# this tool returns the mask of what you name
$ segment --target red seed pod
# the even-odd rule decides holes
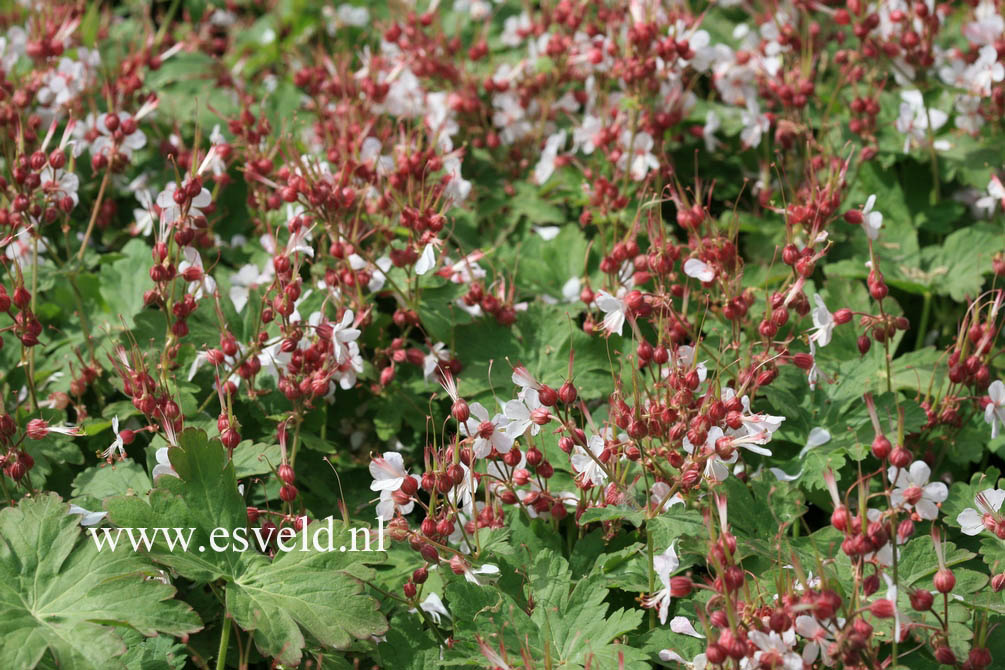
[[[406,598],[410,599],[416,597],[417,589],[414,583],[410,582],[406,582],[403,586],[403,592]]]
[[[979,647],[975,647],[969,652],[968,659],[971,666],[976,670],[980,670],[989,666],[993,660],[991,653],[987,648]]]
[[[5,470],[9,477],[15,481],[19,481],[24,477],[28,470],[28,468],[21,461],[17,461],[8,466]]]
[[[792,360],[793,364],[804,370],[808,370],[812,368],[814,360],[810,354],[801,352],[793,355]]]
[[[845,221],[851,224],[855,225],[859,225],[863,223],[864,219],[863,215],[861,210],[849,210],[844,213],[844,217]]]
[[[403,480],[400,489],[406,496],[412,496],[418,491],[418,484],[413,476],[406,476]]]
[[[836,529],[843,532],[847,529],[850,515],[847,509],[843,504],[835,509],[831,516],[831,523],[834,527]]]
[[[940,646],[935,649],[934,654],[935,658],[940,664],[952,666],[957,666],[958,662],[954,653],[949,646]]]
[[[29,306],[31,302],[31,293],[22,285],[16,287],[13,294],[13,302],[18,308],[23,310]]]
[[[772,631],[780,634],[788,630],[792,625],[792,618],[782,609],[775,609],[771,614],[769,618],[769,626]]]
[[[265,521],[261,527],[262,532],[261,534],[263,539],[266,544],[272,544],[277,534],[278,530],[276,524],[271,521]]]
[[[686,576],[677,576],[670,579],[670,592],[672,597],[677,598],[687,597],[692,593],[694,585],[691,579]]]
[[[296,498],[298,494],[297,488],[291,484],[285,484],[280,488],[279,497],[286,502],[290,502]]]
[[[795,270],[801,277],[808,278],[812,275],[815,269],[815,261],[813,261],[811,257],[803,257],[798,260],[795,265]]]
[[[459,423],[466,423],[470,417],[470,410],[468,404],[464,399],[459,398],[452,404],[451,411],[452,417]]]
[[[541,451],[540,451],[535,447],[531,447],[526,453],[526,461],[529,466],[536,467],[543,461],[544,457]]]
[[[536,471],[539,476],[545,479],[549,479],[553,476],[554,472],[554,468],[549,461],[546,460],[536,467]]]
[[[574,403],[578,396],[577,390],[571,381],[566,381],[560,388],[558,392],[559,399],[565,404],[568,405]]]
[[[420,523],[420,530],[422,534],[428,537],[433,537],[436,533],[436,522],[432,517],[427,517]]]
[[[287,484],[293,484],[295,480],[295,474],[293,469],[290,465],[283,463],[278,467],[277,472],[280,479]]]
[[[903,543],[913,535],[915,530],[914,523],[909,517],[900,522],[897,529],[898,543]]]
[[[740,589],[743,585],[745,581],[745,573],[743,569],[736,565],[727,567],[722,576],[724,584],[729,591],[734,592]]]
[[[910,600],[912,608],[917,611],[927,611],[931,609],[934,601],[934,597],[931,592],[923,589],[915,589],[910,594]]]
[[[863,593],[867,597],[875,593],[879,588],[880,581],[878,574],[872,574],[863,581]]]
[[[225,447],[231,450],[235,448],[241,442],[241,437],[237,430],[228,427],[221,435],[221,441]]]
[[[705,652],[706,660],[714,666],[721,665],[726,660],[727,656],[725,651],[722,646],[713,643],[707,646]]]
[[[801,257],[799,250],[794,244],[787,244],[782,251],[782,258],[784,263],[791,266],[795,264]]]
[[[462,483],[464,476],[464,470],[459,464],[451,464],[447,470],[447,474],[453,485],[459,485]]]
[[[888,287],[880,276],[877,281],[869,283],[869,290],[872,297],[877,300],[881,300],[887,296],[889,291]]]
[[[991,585],[994,592],[998,593],[1005,589],[1005,573],[999,573],[991,578]]]
[[[412,581],[417,584],[421,584],[425,583],[428,578],[428,570],[423,567],[415,570],[412,576]]]
[[[246,511],[247,511],[247,517],[248,525],[252,525],[256,524],[259,518],[259,511],[257,508],[249,506]]]
[[[853,316],[852,310],[848,308],[841,308],[833,313],[834,321],[837,325],[839,325],[850,322]]]
[[[439,556],[436,548],[432,545],[427,543],[423,543],[421,548],[420,553],[425,560],[430,563],[439,563]]]
[[[880,434],[875,436],[871,446],[872,453],[878,460],[884,460],[889,457],[892,449],[892,446],[889,440],[884,435]]]
[[[865,355],[869,351],[871,347],[871,340],[868,336],[863,334],[857,340],[857,345],[861,355]]]
[[[895,614],[895,608],[894,604],[891,600],[883,598],[875,601],[869,605],[869,610],[872,615],[878,618],[892,618]]]
[[[907,468],[911,463],[913,458],[911,452],[902,446],[899,446],[891,452],[889,458],[890,465],[900,468]]]
[[[542,405],[546,407],[553,407],[558,403],[559,399],[558,393],[553,389],[546,385],[542,385],[538,391],[538,396]]]
[[[943,594],[949,594],[956,585],[956,579],[952,571],[947,568],[941,568],[936,574],[933,579],[933,583],[937,591]]]
[[[444,518],[439,521],[436,526],[436,533],[441,536],[446,537],[453,533],[454,529],[454,523],[448,519]]]

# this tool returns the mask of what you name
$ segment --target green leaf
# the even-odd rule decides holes
[[[73,481],[73,496],[90,496],[100,499],[116,495],[122,495],[132,491],[137,494],[145,494],[152,486],[146,472],[139,464],[132,460],[127,460],[120,463],[112,464],[100,464],[81,471]]]
[[[622,667],[639,667],[647,658],[645,652],[614,641],[635,629],[642,622],[643,612],[638,608],[610,610],[606,602],[609,592],[602,575],[596,573],[575,582],[566,560],[556,553],[546,550],[536,556],[527,573],[533,611],[528,615],[505,593],[459,581],[449,583],[446,592],[457,628],[473,637],[478,636],[494,647],[503,638],[506,649],[515,655],[522,649],[532,658],[551,658],[555,668],[606,670]],[[478,650],[468,650],[471,659],[485,661]]]
[[[115,312],[104,322],[116,330],[121,327],[119,316],[123,319],[127,327],[133,327],[135,316],[141,312],[144,306],[143,297],[145,291],[153,286],[148,274],[148,270],[151,263],[151,249],[141,239],[133,238],[122,247],[120,257],[115,261],[103,263],[99,274],[101,295],[109,306],[113,306]]]
[[[155,570],[141,556],[126,546],[99,551],[93,542],[81,534],[77,516],[67,516],[68,507],[56,494],[46,494],[0,511],[0,642],[0,658],[5,659],[5,666],[20,670],[34,667],[48,651],[61,667],[75,670],[125,668],[123,633],[131,628],[144,635],[163,633],[179,636],[201,629],[199,619],[185,603],[172,600],[175,588],[147,576]]]
[[[197,583],[224,581],[227,611],[242,629],[253,632],[258,651],[283,663],[299,664],[308,635],[326,648],[346,649],[354,640],[385,633],[388,623],[378,610],[376,601],[364,593],[361,578],[372,578],[372,570],[363,565],[366,552],[345,549],[356,545],[351,530],[329,519],[316,521],[284,544],[292,550],[279,550],[273,560],[257,551],[257,537],[247,529],[246,507],[237,489],[235,468],[218,439],[209,440],[203,431],[189,428],[178,437],[179,447],[169,449],[169,460],[179,477],[160,476],[148,500],[132,497],[112,498],[105,503],[114,523],[123,527],[192,529],[189,551],[171,550],[159,534],[150,552],[152,558]],[[211,536],[215,528],[228,531],[225,538]],[[241,537],[248,541],[242,548]]]

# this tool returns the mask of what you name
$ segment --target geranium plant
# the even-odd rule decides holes
[[[509,670],[664,668],[743,670],[994,668],[1005,662],[1005,524],[1002,450],[1005,445],[1005,286],[1005,9],[1000,2],[678,2],[671,0],[420,0],[335,5],[307,0],[174,0],[168,3],[12,2],[0,12],[0,667],[18,670],[482,667]]]

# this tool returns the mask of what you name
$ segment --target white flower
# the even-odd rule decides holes
[[[178,220],[181,215],[181,209],[175,201],[173,196],[178,187],[175,182],[170,182],[156,198],[156,203],[161,209],[161,222],[165,227]],[[191,200],[191,204],[188,210],[188,216],[195,218],[203,216],[202,208],[209,206],[212,202],[212,196],[206,188],[202,188],[199,194]]]
[[[434,623],[438,625],[441,623],[441,617],[451,618],[441,599],[435,592],[430,592],[424,600],[419,606],[421,610],[429,614]],[[417,610],[411,608],[410,612],[414,614]]]
[[[229,296],[237,312],[241,312],[247,303],[251,291],[259,286],[270,284],[274,277],[274,270],[271,263],[266,262],[264,270],[259,271],[258,266],[252,263],[246,264],[239,269],[237,273],[231,276],[231,285]]]
[[[370,486],[371,491],[395,491],[399,489],[408,475],[404,467],[402,455],[396,451],[383,452],[381,457],[374,458],[369,465],[369,470],[373,480]]]
[[[942,127],[948,119],[948,115],[940,110],[926,107],[921,92],[917,90],[903,90],[901,94],[900,114],[895,124],[896,129],[905,135],[904,150],[905,154],[910,150],[912,142],[921,146],[927,142],[929,128],[933,133]],[[943,150],[949,147],[948,143],[936,141],[933,147],[938,150]]]
[[[806,444],[800,452],[798,456],[800,458],[804,457],[810,450],[823,445],[830,441],[832,436],[827,429],[820,427],[813,427],[809,433]]]
[[[654,594],[643,600],[643,607],[657,607],[660,623],[665,624],[668,613],[668,609],[672,599],[671,590],[671,574],[679,568],[679,560],[675,550],[676,539],[663,553],[653,557],[653,569],[662,584],[662,588]]]
[[[1001,426],[1005,425],[1005,385],[1001,380],[997,380],[988,387],[988,393],[990,401],[986,407],[984,416],[985,422],[991,424],[991,438],[995,439],[999,434]]]
[[[450,356],[445,344],[442,342],[436,342],[433,346],[430,351],[423,359],[423,374],[426,381],[432,381],[441,363],[449,360]]]
[[[201,279],[189,283],[187,289],[198,300],[207,294],[211,295],[215,292],[216,286],[215,280],[205,272],[201,256],[195,248],[189,246],[184,248],[183,254],[185,259],[178,265],[178,273],[181,274],[190,268],[196,268],[200,271]]]
[[[484,584],[477,578],[477,575],[495,575],[500,573],[498,566],[491,564],[485,564],[479,567],[472,569],[465,563],[464,574],[466,581],[480,586]]]
[[[744,128],[741,132],[741,140],[744,147],[751,148],[757,147],[761,141],[763,133],[767,132],[770,128],[770,122],[767,116],[761,113],[757,103],[752,100],[748,102],[746,110],[742,112],[741,118]]]
[[[415,265],[415,273],[420,276],[424,275],[430,271],[436,265],[436,247],[434,243],[430,242],[424,248],[418,260]]]
[[[659,161],[651,151],[654,145],[654,141],[651,135],[644,131],[638,132],[632,137],[631,130],[625,129],[619,139],[625,153],[620,157],[618,166],[623,169],[628,165],[631,177],[636,181],[642,181],[651,169],[658,169],[660,165]]]
[[[812,361],[811,368],[808,370],[807,375],[808,386],[811,391],[815,390],[819,375],[819,371],[817,367],[815,351],[816,346],[814,341],[810,339],[809,344],[810,354]]]
[[[907,471],[903,469],[890,466],[888,473],[889,480],[895,487],[891,493],[891,502],[896,506],[903,505],[908,508],[913,507],[922,519],[931,521],[936,519],[938,515],[938,504],[944,501],[948,496],[948,488],[944,483],[938,482],[929,483],[931,472],[930,468],[924,461],[918,460],[913,463]]]
[[[721,144],[715,136],[715,132],[719,129],[721,124],[718,115],[712,110],[708,110],[706,117],[705,124],[702,130],[703,137],[707,151],[712,152]]]
[[[876,200],[876,195],[874,194],[869,196],[865,205],[862,210],[863,220],[865,231],[869,239],[875,241],[878,237],[883,221],[883,214],[872,210]]]
[[[753,654],[753,667],[771,667],[780,670],[803,670],[803,659],[791,649],[795,641],[795,636],[790,631],[784,636],[772,631],[767,634],[756,630],[748,632],[748,638],[760,649]],[[762,659],[769,662],[765,664]]]
[[[542,427],[532,420],[532,412],[542,407],[536,389],[527,387],[520,392],[521,399],[514,399],[507,401],[502,412],[509,421],[504,430],[509,437],[515,440],[521,437],[529,430],[531,435],[537,435]]]
[[[823,664],[828,667],[833,666],[833,660],[829,653],[830,644],[834,639],[832,632],[818,622],[815,617],[807,615],[801,615],[796,618],[795,629],[799,635],[809,640],[803,651],[803,660],[807,663],[811,664],[815,662],[818,656],[822,657]]]
[[[589,453],[577,444],[570,460],[574,469],[584,483],[596,485],[603,483],[607,478],[607,474],[598,461],[605,448],[605,438],[601,435],[592,435],[588,441]]]
[[[475,438],[472,447],[474,457],[483,458],[489,455],[494,448],[498,453],[504,454],[512,448],[513,438],[505,432],[508,422],[506,415],[497,414],[490,419],[487,409],[479,402],[474,402],[469,405],[470,417],[459,427],[462,435]]]
[[[718,426],[714,426],[708,430],[706,440],[703,446],[703,451],[708,454],[704,474],[708,478],[717,482],[727,479],[730,471],[728,467],[737,461],[739,455],[738,450],[734,450],[729,459],[722,459],[716,452],[715,446],[718,439],[724,437],[724,432]],[[695,454],[695,447],[688,438],[684,436],[682,445],[687,454]]]
[[[146,236],[150,235],[153,231],[155,217],[153,197],[147,188],[142,188],[136,191],[136,198],[142,207],[133,210],[133,215],[135,222],[132,230],[135,235]]]
[[[977,509],[967,508],[957,516],[957,521],[960,525],[963,533],[971,536],[979,534],[986,528],[985,517],[996,517],[1005,499],[1005,490],[989,488],[978,493],[975,497],[975,505]]]
[[[582,124],[574,129],[573,134],[573,151],[581,149],[584,154],[589,155],[595,150],[602,136],[604,128],[603,121],[593,115],[587,114],[583,119]]]
[[[619,298],[615,297],[603,290],[597,293],[595,300],[597,305],[605,314],[603,321],[603,326],[607,333],[621,335],[625,321],[628,308],[626,303]]]
[[[95,156],[104,154],[109,158],[116,152],[130,158],[134,151],[141,149],[146,146],[146,135],[137,127],[131,134],[117,138],[115,132],[109,130],[106,124],[109,115],[105,114],[99,117],[95,126],[100,134],[90,146],[90,153]],[[129,113],[119,113],[118,117],[120,124],[133,118]]]
[[[68,515],[81,515],[80,525],[84,527],[89,527],[98,525],[102,520],[108,516],[108,512],[92,512],[75,504],[71,504],[68,511]]]
[[[125,458],[125,451],[123,438],[121,436],[119,430],[119,420],[117,414],[112,421],[112,427],[115,438],[113,442],[103,453],[103,457],[107,459],[112,457],[117,453],[121,458]]]
[[[371,165],[375,170],[378,175],[385,175],[390,173],[394,170],[395,166],[394,158],[389,155],[381,155],[382,146],[380,141],[376,138],[371,136],[365,138],[361,146],[359,156],[360,162]]]
[[[455,206],[466,200],[470,193],[472,187],[471,182],[464,179],[461,174],[461,160],[455,156],[448,156],[443,159],[444,171],[450,178],[445,187],[444,192],[444,198],[451,206]]]
[[[351,327],[354,321],[354,312],[348,308],[343,315],[342,320],[338,323],[332,325],[332,329],[331,340],[334,346],[334,350],[336,362],[340,364],[344,362],[348,358],[349,352],[345,345],[358,339],[361,333],[359,329]]]
[[[833,315],[828,310],[822,298],[819,294],[814,294],[814,300],[817,306],[812,312],[812,318],[815,330],[810,336],[810,341],[824,348],[831,341],[833,329],[836,326]]]
[[[178,476],[170,462],[168,452],[170,447],[162,447],[157,450],[155,456],[157,464],[154,467],[152,473],[154,480],[163,475],[172,476],[177,478]]]
[[[528,13],[524,11],[520,14],[507,17],[503,24],[503,31],[501,35],[500,40],[504,46],[511,47],[518,47],[521,43],[526,35],[531,34],[533,27],[533,23]]]
[[[697,632],[692,622],[684,616],[675,616],[670,622],[670,630],[675,633],[686,635],[700,639],[706,638],[703,634]]]
[[[671,509],[674,505],[686,503],[678,492],[668,498],[667,497],[671,489],[667,483],[663,482],[655,482],[650,489],[650,501],[654,508],[663,502],[661,512],[666,512]]]
[[[999,203],[1005,208],[1005,187],[996,174],[991,179],[987,187],[987,191],[988,195],[982,197],[976,201],[975,206],[982,213],[989,217],[993,215]]]
[[[45,192],[50,193],[56,198],[70,197],[75,207],[79,201],[78,195],[79,179],[76,174],[71,173],[61,169],[55,170],[47,164],[39,173],[41,187]]]
[[[699,259],[695,258],[690,258],[684,263],[683,268],[684,274],[705,283],[711,282],[715,279],[716,273],[715,269]]]
[[[544,184],[554,172],[555,168],[555,161],[558,155],[559,150],[564,146],[566,139],[566,130],[562,130],[549,136],[546,142],[540,158],[534,170],[534,179],[537,184]]]

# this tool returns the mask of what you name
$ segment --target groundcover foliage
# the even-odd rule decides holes
[[[110,3],[49,1],[0,4],[0,667],[140,670],[302,668],[696,669],[993,668],[1005,663],[1005,526],[1003,468],[1005,273],[1005,9],[1000,2],[678,2],[674,0],[416,0],[356,5],[304,0],[184,0]]]

